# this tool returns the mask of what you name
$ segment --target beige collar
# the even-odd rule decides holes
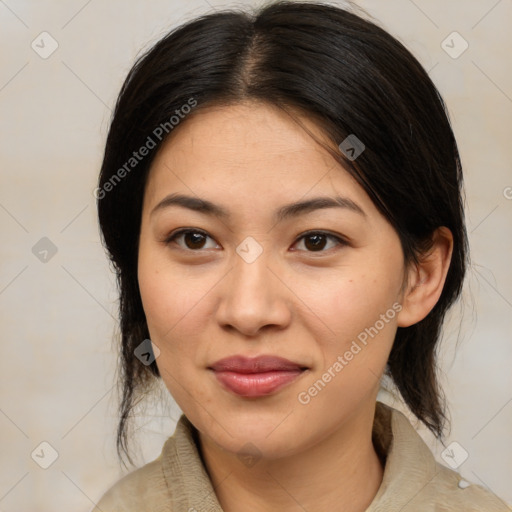
[[[392,506],[392,510],[401,510],[441,471],[430,450],[407,419],[401,412],[377,401],[373,431],[373,441],[380,456],[386,460],[382,483],[367,512],[376,512],[383,509],[383,505]],[[178,512],[192,512],[196,511],[223,512],[221,508],[197,447],[197,431],[184,414],[177,423],[175,434],[166,443],[162,452],[163,469],[168,489],[180,489],[179,496],[172,496],[172,510]]]

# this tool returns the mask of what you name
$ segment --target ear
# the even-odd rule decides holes
[[[402,327],[407,327],[417,323],[425,318],[434,307],[441,295],[450,264],[453,250],[453,235],[447,227],[439,227],[432,236],[433,245],[427,253],[420,256],[420,261],[418,265],[412,265],[407,272],[407,285],[402,298],[402,309],[397,317],[397,326]]]

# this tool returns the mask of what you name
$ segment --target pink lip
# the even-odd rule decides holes
[[[220,360],[210,367],[214,372],[217,379],[224,387],[240,396],[253,397],[264,396],[274,392],[296,379],[307,368],[297,363],[275,356],[261,356],[254,358],[247,358],[243,356],[235,356]]]

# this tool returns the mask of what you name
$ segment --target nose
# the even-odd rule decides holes
[[[219,325],[225,329],[233,329],[247,336],[254,336],[264,329],[283,329],[289,324],[291,317],[289,296],[290,292],[277,275],[276,270],[270,268],[266,257],[262,254],[254,261],[249,263],[235,254],[234,266],[222,281],[219,289],[220,299],[216,314]]]

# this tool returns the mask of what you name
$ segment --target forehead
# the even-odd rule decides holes
[[[183,121],[163,144],[152,165],[148,179],[145,202],[154,203],[170,192],[181,191],[197,196],[220,200],[226,197],[234,206],[240,201],[264,208],[269,202],[277,204],[287,200],[292,201],[311,195],[328,194],[349,195],[355,200],[368,204],[369,198],[355,180],[318,141],[333,145],[319,127],[311,120],[301,117],[300,124],[289,115],[276,107],[260,103],[244,103],[235,105],[210,107],[201,110]]]
[[[207,107],[194,112],[180,124],[164,143],[161,152],[172,156],[193,151],[195,159],[207,157],[216,162],[238,162],[248,166],[253,163],[267,162],[276,158],[295,158],[299,155],[317,158],[322,161],[328,160],[326,152],[305,130],[292,116],[274,106],[259,102],[245,102],[239,104]],[[319,127],[308,119],[300,116],[300,122],[319,139],[328,141]]]

